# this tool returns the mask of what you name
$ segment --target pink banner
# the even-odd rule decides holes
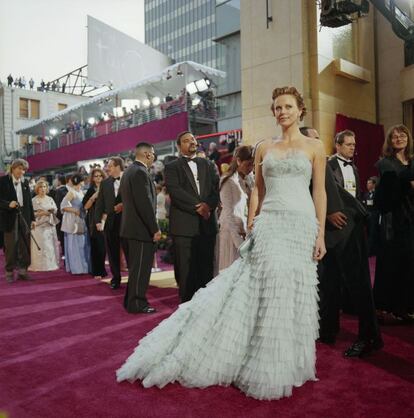
[[[30,172],[34,172],[76,163],[77,161],[103,157],[134,149],[135,145],[139,142],[148,142],[154,144],[170,140],[175,140],[178,133],[188,129],[188,115],[184,112],[167,118],[146,123],[142,125],[86,140],[82,142],[62,147],[58,149],[38,154],[27,158],[30,166]]]

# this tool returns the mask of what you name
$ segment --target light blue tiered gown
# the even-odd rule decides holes
[[[127,380],[131,382],[140,379],[145,387],[156,385],[161,387],[175,380],[188,387],[204,387],[212,385],[235,385],[248,395],[258,399],[276,399],[291,395],[293,386],[300,386],[308,380],[315,380],[315,340],[318,335],[318,305],[316,264],[312,258],[317,231],[317,223],[314,206],[309,191],[312,165],[303,152],[292,152],[281,159],[269,152],[262,161],[266,192],[260,215],[255,219],[252,237],[254,243],[245,257],[236,261],[228,268],[223,271],[203,289],[199,290],[190,301],[179,306],[178,310],[142,339],[134,352],[117,372],[118,381]]]

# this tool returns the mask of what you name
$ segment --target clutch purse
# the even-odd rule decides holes
[[[246,238],[240,245],[238,248],[238,251],[241,258],[245,258],[252,248],[254,243],[253,237],[254,236],[250,235],[246,237]]]

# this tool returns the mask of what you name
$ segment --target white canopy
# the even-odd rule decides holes
[[[45,124],[48,127],[63,128],[69,123],[75,120],[86,120],[90,117],[98,117],[103,112],[112,113],[113,108],[121,105],[121,99],[137,99],[141,100],[151,97],[157,96],[162,99],[169,94],[173,96],[180,94],[187,84],[204,78],[208,78],[213,81],[218,78],[223,78],[226,76],[225,72],[203,65],[190,61],[185,61],[167,67],[160,73],[150,76],[116,89],[105,92],[94,97],[87,101],[73,105],[61,111],[52,114],[45,118],[39,119],[16,132],[16,134],[36,135],[41,136],[44,132]],[[119,103],[114,103],[116,98]]]

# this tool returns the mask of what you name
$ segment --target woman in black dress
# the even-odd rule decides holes
[[[103,232],[97,230],[95,220],[95,205],[99,190],[100,185],[102,181],[106,176],[104,172],[101,168],[92,168],[90,175],[90,186],[83,199],[83,205],[87,213],[86,221],[89,233],[91,245],[91,273],[94,277],[99,279],[108,276],[105,267],[105,262],[106,252]]]
[[[414,163],[412,155],[412,137],[407,127],[403,125],[395,125],[388,131],[383,148],[383,158],[378,161],[377,165],[380,175],[380,180],[375,199],[380,211],[380,229],[381,233],[377,259],[374,289],[375,304],[379,312],[380,320],[398,322],[410,322],[414,319],[413,315],[414,301]]]

